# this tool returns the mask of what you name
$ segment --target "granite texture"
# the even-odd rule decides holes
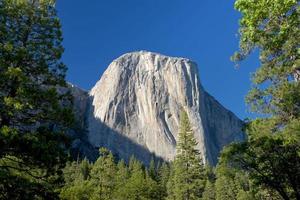
[[[127,161],[133,155],[145,163],[149,163],[150,158],[154,156],[168,161],[173,159],[175,155],[176,143],[178,136],[179,116],[182,109],[186,110],[190,119],[195,136],[198,142],[198,148],[202,154],[204,161],[215,166],[219,153],[223,146],[233,141],[245,139],[242,130],[243,122],[232,113],[226,109],[204,90],[200,82],[197,64],[188,59],[172,57],[150,52],[141,51],[126,54],[113,61],[96,84],[89,93],[89,97],[78,95],[85,103],[78,100],[77,104],[84,115],[89,143],[95,148],[104,146],[112,150],[115,155]]]

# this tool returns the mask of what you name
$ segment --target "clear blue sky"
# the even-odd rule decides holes
[[[67,79],[74,84],[88,90],[99,80],[103,72],[114,59],[127,52],[142,50],[158,52],[166,55],[189,58],[198,63],[201,82],[205,89],[227,108],[243,119],[250,115],[244,102],[244,98],[250,87],[250,72],[253,72],[258,65],[257,55],[252,56],[246,61],[241,64],[240,68],[236,69],[230,59],[234,51],[238,49],[238,37],[237,39],[239,13],[233,9],[234,0],[89,0],[85,1],[75,0],[58,0],[57,7],[63,30],[65,52],[63,58],[69,69]]]

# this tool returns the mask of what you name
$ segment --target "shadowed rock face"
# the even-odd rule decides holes
[[[70,91],[74,98],[73,99],[73,103],[74,107],[73,111],[75,116],[75,123],[73,128],[67,131],[67,135],[72,139],[71,151],[70,152],[74,159],[83,158],[85,157],[91,161],[95,161],[99,155],[98,154],[98,150],[93,147],[90,143],[88,139],[87,128],[88,130],[87,124],[88,126],[87,119],[87,113],[89,112],[90,102],[90,98],[87,91],[85,91],[76,86],[73,85],[69,83],[68,86],[69,91]]]
[[[107,147],[121,158],[128,160],[132,154],[147,164],[152,156],[154,155],[166,160],[172,160],[176,152],[176,141],[178,137],[179,117],[181,110],[185,109],[190,119],[198,143],[198,147],[202,155],[204,160],[212,164],[216,164],[219,153],[223,146],[235,140],[241,140],[244,136],[241,131],[242,123],[233,113],[227,110],[203,89],[198,76],[198,69],[196,63],[184,58],[179,58],[169,57],[154,53],[141,51],[132,53],[125,54],[112,62],[104,73],[101,78],[89,93],[90,98],[86,116],[88,135],[88,141],[95,147]]]

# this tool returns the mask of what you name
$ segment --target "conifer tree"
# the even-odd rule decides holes
[[[216,200],[216,192],[215,185],[214,183],[209,181],[210,180],[207,180],[205,186],[204,192],[203,193],[202,200]]]
[[[183,111],[180,118],[180,127],[177,146],[176,149],[176,154],[174,162],[173,170],[174,170],[171,178],[172,186],[168,188],[173,191],[169,191],[170,196],[169,198],[177,200],[188,200],[201,199],[204,188],[205,180],[203,162],[199,150],[196,149],[197,143],[193,133],[191,125],[189,121],[187,113]]]
[[[129,178],[129,172],[128,168],[125,163],[124,160],[120,160],[117,165],[117,169],[115,177],[115,187],[113,195],[113,199],[120,200],[122,200],[124,197],[125,191],[126,193],[124,186],[128,180]]]
[[[123,198],[126,199],[137,199],[135,200],[143,199],[147,198],[148,191],[147,185],[145,179],[145,172],[143,171],[143,167],[141,163],[132,156],[129,163],[129,168],[130,178],[129,178],[124,186],[124,191]]]
[[[60,197],[61,199],[72,200],[85,200],[90,199],[91,195],[94,193],[94,189],[95,187],[91,184],[90,179],[89,180],[90,176],[91,165],[87,159],[85,159],[81,161],[78,160],[71,163],[67,163],[67,164],[63,171],[64,173],[64,177],[65,183],[63,187],[60,192]]]
[[[156,169],[156,165],[154,159],[152,158],[149,165],[148,173],[151,178],[156,181],[158,180],[157,170]]]
[[[146,171],[145,182],[146,188],[146,192],[147,190],[145,197],[147,199],[159,200],[163,200],[164,199],[161,194],[161,189],[159,183],[149,175],[148,171]],[[156,170],[155,173],[156,175]]]
[[[0,0],[0,7],[0,130],[0,199],[9,199],[58,198],[53,189],[60,178],[61,170],[64,166],[66,159],[64,148],[66,141],[63,133],[72,124],[71,97],[66,93],[56,89],[66,86],[65,77],[66,67],[60,60],[63,50],[60,24],[56,14],[55,1],[51,0]]]
[[[237,193],[237,189],[233,180],[225,176],[219,176],[217,180],[215,185],[216,197],[217,200],[236,199]]]
[[[165,199],[167,196],[167,184],[169,180],[170,174],[170,165],[165,162],[163,162],[158,168],[157,175],[158,173],[158,181],[157,181],[160,187],[160,199]]]
[[[174,174],[174,163],[171,163],[170,168],[170,175],[166,186],[167,190],[167,200],[176,200],[175,194],[174,181],[175,181],[174,176],[175,172]]]
[[[215,184],[216,180],[216,176],[212,167],[208,166],[206,166],[206,181],[204,190],[202,198],[204,200],[214,200],[216,199]]]
[[[100,156],[94,164],[91,171],[91,182],[93,186],[94,184],[95,190],[92,196],[94,198],[92,199],[108,200],[112,199],[116,183],[115,182],[116,167],[112,153],[108,150],[104,148],[100,148]]]
[[[76,180],[70,185],[66,185],[61,189],[60,194],[60,199],[69,200],[87,200],[92,199],[95,189],[91,182],[88,180],[82,180],[78,179],[80,180]]]
[[[91,165],[87,159],[88,158],[85,158],[81,161],[80,166],[80,172],[83,180],[88,180],[90,177]]]

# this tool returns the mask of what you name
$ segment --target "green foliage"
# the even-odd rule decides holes
[[[267,186],[277,191],[284,199],[296,199],[300,191],[300,174],[299,170],[300,164],[300,156],[299,158],[300,148],[297,141],[291,141],[289,137],[288,141],[285,134],[278,134],[275,136],[269,136],[262,137],[258,140],[232,145],[224,151],[223,155],[232,166],[239,168],[248,172],[255,186]]]
[[[128,199],[153,199],[149,197],[152,195],[151,194],[150,192],[152,188],[151,187],[151,179],[148,175],[147,177],[143,169],[142,164],[133,157],[130,159],[129,166],[130,176],[124,186],[124,192],[122,196],[124,196],[121,198]]]
[[[250,91],[246,100],[255,112],[274,115],[280,117],[279,123],[286,123],[288,120],[299,117],[300,109],[299,105],[300,101],[300,88],[299,84],[300,76],[299,58],[300,54],[299,48],[300,36],[300,16],[299,1],[295,0],[260,0],[256,1],[250,0],[237,0],[235,3],[235,8],[242,13],[242,17],[240,21],[240,51],[233,56],[233,60],[240,61],[246,58],[248,54],[252,52],[255,48],[259,48],[261,65],[253,75],[254,88]]]
[[[91,165],[87,159],[83,159],[79,164],[79,161],[70,163],[67,163],[67,164],[63,171],[64,175],[65,185],[70,185],[74,182],[79,180],[82,181],[88,180],[90,177]]]
[[[94,199],[100,199],[107,200],[112,199],[113,190],[115,186],[114,175],[115,177],[116,171],[116,166],[114,162],[114,158],[111,152],[101,147],[100,151],[100,155],[99,159],[95,162],[91,171],[91,182],[92,184],[95,188],[93,195],[92,195]]]
[[[53,189],[61,180],[60,174],[66,160],[65,152],[63,148],[67,143],[64,132],[72,123],[70,94],[58,91],[57,88],[66,86],[65,79],[66,66],[60,61],[63,50],[61,43],[62,39],[59,21],[52,1],[14,0],[1,0],[0,5],[0,119],[0,199],[9,199],[57,198]]]
[[[216,198],[215,186],[214,183],[213,183],[209,181],[207,181],[205,185],[205,186],[202,198],[204,200],[215,200]]]
[[[206,172],[205,174],[207,179],[206,181],[204,190],[202,198],[204,200],[214,200],[216,199],[215,184],[216,180],[216,176],[213,168],[209,166],[206,166],[205,171]]]
[[[119,161],[117,165],[111,152],[101,147],[100,152],[100,156],[94,164],[90,164],[87,160],[84,160],[67,164],[66,168],[64,170],[65,185],[60,192],[60,199],[96,199],[103,200],[107,199],[122,200],[161,200],[165,198],[166,191],[162,188],[165,188],[166,178],[167,175],[161,172],[155,167],[153,173],[156,174],[160,174],[164,181],[160,182],[150,176],[151,168],[145,169],[141,163],[133,157],[131,158],[128,167],[123,160]],[[166,168],[164,164],[164,170],[160,170],[165,172]]]
[[[156,170],[156,168],[154,159],[152,158],[150,162],[149,168],[148,171],[149,172],[148,175],[154,180],[158,180],[157,168]]]
[[[160,195],[158,199],[165,199],[167,196],[167,186],[170,176],[170,164],[164,162],[159,166],[158,170],[157,175],[158,173],[158,180],[160,191]]]
[[[243,60],[255,49],[259,49],[259,58],[262,64],[253,75],[252,80],[253,84],[253,88],[249,93],[246,100],[252,110],[265,115],[263,119],[258,119],[248,122],[245,129],[249,137],[245,142],[231,145],[223,151],[222,160],[226,166],[232,169],[236,169],[249,176],[251,183],[256,190],[255,197],[266,199],[270,197],[276,199],[280,198],[285,199],[300,199],[299,177],[300,171],[299,160],[300,162],[300,134],[299,130],[300,122],[300,72],[299,57],[300,53],[299,49],[300,35],[299,27],[300,23],[300,12],[298,0],[259,0],[255,1],[251,0],[236,0],[235,7],[242,15],[240,22],[240,51],[233,56],[233,60],[238,62]],[[249,194],[243,192],[236,195],[240,198],[247,199]]]
[[[78,181],[74,182],[74,185],[68,187],[64,187],[61,192],[60,197],[62,199],[82,200],[86,200],[91,199],[92,195],[94,191],[93,187],[95,187],[88,181]]]
[[[64,176],[65,184],[63,188],[61,189],[60,194],[60,198],[63,199],[82,199],[82,200],[90,198],[94,191],[95,186],[91,184],[90,179],[92,165],[85,159],[80,162],[79,161],[70,163],[67,163],[66,167],[64,169]]]
[[[255,187],[249,179],[248,174],[234,168],[228,166],[226,162],[225,162],[221,159],[217,167],[216,172],[216,180],[215,184],[216,194],[216,199],[219,200],[231,199],[242,200],[246,200],[265,199],[260,196],[256,198],[255,194],[258,193],[258,188]]]
[[[123,194],[127,191],[124,190],[124,186],[126,183],[130,175],[129,170],[124,161],[122,160],[118,162],[117,167],[117,171],[115,176],[116,186],[115,191],[114,189],[113,195],[115,199],[121,199],[123,198]]]
[[[170,182],[168,194],[169,194],[168,199],[185,199],[187,200],[192,199],[197,199],[201,198],[204,188],[205,180],[203,163],[201,158],[200,153],[196,148],[197,143],[193,132],[186,112],[182,112],[180,120],[180,126],[179,137],[177,145],[177,151],[174,162],[173,171]]]

